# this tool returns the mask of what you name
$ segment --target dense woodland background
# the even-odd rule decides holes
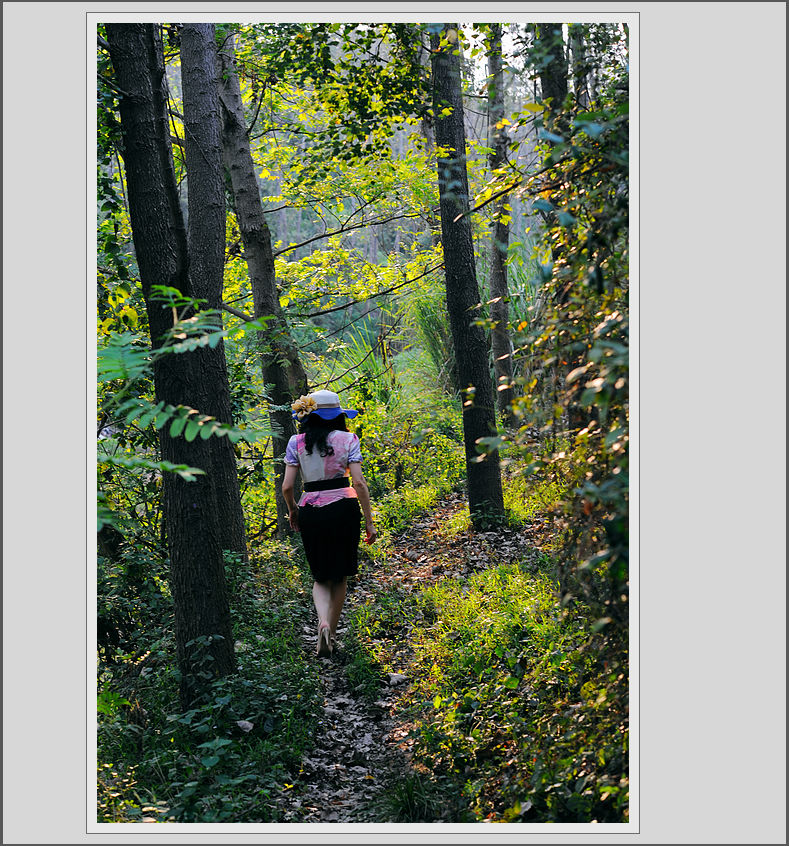
[[[464,502],[441,527],[442,538],[489,539],[485,567],[407,593],[391,583],[349,609],[345,667],[356,697],[377,698],[406,619],[414,681],[397,707],[416,737],[410,768],[382,785],[376,821],[626,821],[628,817],[628,186],[629,93],[627,25],[557,24],[109,24],[98,29],[98,707],[99,821],[276,821],[283,818],[281,793],[299,789],[299,763],[318,733],[319,671],[295,633],[309,615],[308,577],[297,538],[289,536],[278,487],[293,398],[324,386],[364,412],[355,423],[382,537],[364,556],[362,574],[382,572],[408,541],[409,528],[456,495]],[[502,545],[512,534],[529,539],[528,552],[504,560]]]

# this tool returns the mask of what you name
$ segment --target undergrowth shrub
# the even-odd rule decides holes
[[[417,616],[424,621],[414,633],[415,662],[411,703],[417,720],[415,759],[436,772],[450,775],[477,820],[545,822],[625,821],[628,799],[626,677],[620,668],[599,668],[592,618],[584,607],[562,608],[557,602],[557,584],[544,575],[528,573],[517,566],[502,566],[472,575],[467,582],[439,582],[419,594]]]
[[[363,416],[357,417],[353,427],[361,439],[364,471],[373,500],[397,492],[406,487],[416,487],[427,484],[438,486],[454,484],[465,472],[462,439],[450,426],[444,426],[442,431],[432,424],[436,421],[411,414],[394,414],[384,405],[368,405]]]
[[[238,673],[215,681],[187,712],[180,709],[173,637],[169,634],[161,649],[134,663],[122,661],[104,672],[105,693],[97,729],[99,757],[99,821],[136,821],[144,815],[175,822],[276,822],[276,797],[297,770],[304,751],[312,746],[320,691],[315,669],[301,648],[300,630],[304,604],[309,601],[308,580],[303,563],[288,544],[271,544],[254,554],[248,563],[229,557],[226,570],[230,592]],[[210,658],[207,637],[190,645]]]
[[[167,564],[162,555],[150,551],[144,547],[135,548],[127,542],[122,542],[114,556],[99,556],[97,560],[97,648],[100,673],[120,662],[137,660],[159,649],[172,627],[172,601],[167,580]]]

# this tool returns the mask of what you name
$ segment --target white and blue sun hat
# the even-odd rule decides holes
[[[310,414],[315,414],[326,420],[331,420],[342,414],[352,418],[359,414],[358,410],[341,408],[339,397],[336,393],[326,390],[320,390],[307,395],[302,395],[296,402],[292,403],[293,417],[301,421]]]

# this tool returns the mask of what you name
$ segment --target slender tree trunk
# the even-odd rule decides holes
[[[413,41],[417,61],[427,74],[431,74],[430,43],[429,35],[425,34],[418,25],[412,25]],[[420,119],[420,129],[425,142],[425,154],[429,160],[435,149],[435,123],[433,115],[425,112]],[[440,242],[440,222],[436,217],[432,209],[426,209],[426,221],[429,227],[432,245],[437,246]]]
[[[567,123],[562,111],[568,88],[568,72],[561,23],[534,24],[533,61],[538,69],[542,98],[545,109],[537,123],[556,133],[564,133]],[[550,228],[556,224],[556,214],[552,211],[540,213],[546,226]],[[551,254],[554,265],[560,257],[551,242]]]
[[[225,166],[229,172],[235,206],[251,283],[255,318],[268,318],[267,327],[259,333],[263,376],[270,389],[270,416],[273,432],[273,454],[275,459],[276,477],[275,487],[278,533],[283,536],[288,530],[288,510],[281,493],[281,485],[284,474],[284,454],[288,439],[296,431],[289,404],[307,390],[307,379],[279,303],[270,233],[261,205],[258,183],[251,155],[238,76],[235,67],[235,50],[233,41],[230,37],[219,54],[219,94],[223,109],[223,141]]]
[[[436,117],[436,144],[446,152],[438,159],[438,182],[448,310],[456,357],[458,378],[465,391],[463,418],[470,512],[475,526],[482,526],[490,519],[500,518],[504,511],[498,451],[491,452],[484,461],[477,461],[476,443],[479,438],[494,435],[497,429],[494,390],[489,368],[489,345],[483,329],[474,323],[480,298],[476,275],[471,226],[468,216],[469,202],[459,57],[456,53],[458,26],[444,23],[442,35],[451,42],[442,48],[439,34],[432,34],[433,111]]]
[[[512,346],[509,330],[509,295],[506,263],[510,233],[509,221],[511,214],[508,195],[504,195],[495,203],[490,254],[489,287],[491,303],[490,314],[493,324],[491,337],[499,414],[506,425],[513,425],[515,421],[511,405],[514,397],[513,388]],[[507,134],[505,127],[499,125],[504,117],[504,86],[502,62],[501,24],[490,24],[488,84],[489,116],[488,145],[493,151],[488,158],[492,174],[506,163]]]
[[[165,284],[189,295],[187,240],[178,199],[169,133],[163,52],[158,27],[152,24],[107,24],[107,38],[119,88],[127,93],[119,100],[131,226],[153,346],[157,348],[172,325],[172,311],[153,299],[151,286]],[[163,504],[170,560],[170,584],[174,602],[177,655],[181,677],[181,703],[186,708],[199,692],[202,681],[197,674],[200,651],[186,645],[200,637],[210,638],[211,674],[219,676],[235,671],[235,655],[225,581],[221,539],[211,470],[212,464],[209,443],[200,438],[187,442],[184,437],[170,438],[167,427],[159,431],[162,458],[208,470],[207,474],[190,483],[172,473],[163,473]],[[204,393],[202,360],[195,353],[161,356],[153,367],[157,401],[195,406]]]
[[[568,92],[568,58],[565,51],[561,24],[535,24],[537,57],[541,60],[540,79],[543,99],[547,101],[545,119],[553,130],[564,136],[568,130],[569,116],[562,108]],[[556,362],[553,366],[554,394],[552,405],[556,406],[556,381],[580,364],[582,357],[580,353],[567,350],[560,351],[558,337]],[[577,431],[585,423],[585,416],[582,408],[575,403],[570,403],[567,410],[568,428]],[[570,283],[554,292],[554,299],[558,305],[563,305],[569,297],[571,288]],[[551,252],[554,264],[561,261],[562,256],[552,243]],[[546,221],[549,226],[556,226],[556,216],[553,211],[546,214]],[[557,426],[554,418],[552,429],[555,439]],[[565,361],[564,365],[560,364],[561,359]]]
[[[585,53],[584,38],[584,24],[570,24],[568,28],[570,39],[570,44],[572,56],[572,73],[575,96],[577,105],[582,109],[589,108],[590,100],[587,80],[588,76],[588,67]]]
[[[226,213],[222,163],[221,124],[217,82],[215,27],[211,24],[184,24],[181,39],[182,79],[185,125],[185,150],[188,179],[188,223],[187,242],[190,259],[189,276],[191,294],[206,301],[221,316],[224,273],[225,230]],[[217,514],[220,528],[222,548],[247,556],[244,520],[233,444],[224,436],[209,439]],[[197,351],[206,374],[200,409],[223,422],[233,423],[224,343],[220,342],[215,348],[204,347]]]
[[[541,58],[540,80],[543,100],[549,100],[548,109],[551,114],[555,115],[561,111],[568,89],[567,59],[565,55],[561,23],[544,23],[535,25],[536,41]]]

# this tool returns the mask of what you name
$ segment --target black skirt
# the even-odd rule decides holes
[[[357,497],[348,497],[320,507],[308,505],[299,507],[299,526],[307,560],[314,579],[318,582],[339,581],[358,572],[358,548],[361,532],[361,511]]]

